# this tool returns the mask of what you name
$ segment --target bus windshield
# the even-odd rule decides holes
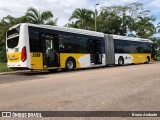
[[[14,48],[18,45],[19,41],[19,37],[13,37],[15,38],[8,39],[7,42],[7,47],[10,48]]]

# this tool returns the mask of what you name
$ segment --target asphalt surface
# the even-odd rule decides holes
[[[129,65],[118,67],[119,66],[114,66],[99,68],[89,69],[77,70],[70,72],[57,72],[53,73],[45,72],[27,72],[10,74],[0,75],[0,111],[160,111],[160,63],[152,63],[148,64]],[[137,119],[136,120],[146,119],[150,120],[151,119],[156,120],[160,119],[160,118],[124,118],[63,118],[64,119],[83,119],[94,119],[123,120]],[[61,118],[41,118],[46,120],[63,119]]]

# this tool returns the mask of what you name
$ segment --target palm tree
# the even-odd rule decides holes
[[[79,26],[74,22],[70,23],[68,23],[64,25],[64,27],[75,28],[79,28]]]
[[[133,30],[132,26],[133,27],[134,20],[130,17],[132,16],[127,15],[124,11],[121,18],[122,24],[121,28],[123,32],[122,33],[121,35],[126,35],[129,30],[130,33],[130,35]]]
[[[158,30],[157,33],[160,33],[160,22],[159,22],[156,28]]]
[[[8,25],[12,26],[16,24],[21,23],[27,22],[27,20],[26,16],[24,16],[17,18],[13,17],[9,15],[7,16],[2,18],[1,23],[0,21],[0,26],[6,25],[4,26]]]
[[[16,18],[12,16],[8,15],[8,16],[2,18],[0,22],[0,43],[4,43],[5,42],[5,38],[6,34],[5,36],[7,30],[12,26],[19,23],[27,22],[27,20],[25,16],[19,17],[21,18]]]
[[[79,25],[79,28],[86,29],[91,29],[91,26],[94,22],[94,18],[93,20],[94,14],[94,12],[90,10],[86,9],[81,8],[83,9],[77,8],[78,9],[74,10],[70,18],[69,17],[69,21],[73,20],[73,19],[77,20],[75,21],[75,25],[76,23],[78,27]]]
[[[41,12],[36,9],[32,7],[30,7],[27,11],[26,15],[25,15],[27,18],[28,22],[36,24],[43,24],[52,25],[56,25],[57,21],[57,19],[53,20],[52,21],[53,15],[51,11],[45,11],[41,13]]]
[[[138,19],[138,20],[135,24],[134,28],[136,33],[137,33],[137,36],[144,38],[148,38],[156,32],[156,30],[154,25],[155,24],[151,23],[155,21],[155,17],[151,16],[152,17],[143,17],[139,16]]]
[[[123,35],[127,35],[128,32],[131,32],[128,34],[132,34],[134,22],[135,22],[133,18],[132,19],[132,15],[127,14],[127,11],[131,8],[128,6],[119,6],[118,10],[119,8],[118,12],[121,11],[121,16],[120,14],[122,23],[121,28],[123,32],[122,36]]]
[[[121,25],[122,21],[121,17],[117,16],[118,15],[113,12],[111,12],[105,9],[103,9],[97,17],[97,30],[98,32],[102,32],[108,34],[122,34],[123,31],[121,29]]]
[[[6,33],[9,28],[14,25],[19,23],[26,22],[26,20],[24,16],[23,16],[19,18],[15,18],[9,15],[5,17],[3,17],[0,21],[0,62],[6,62],[6,56],[5,58],[6,52],[5,46],[6,38]]]

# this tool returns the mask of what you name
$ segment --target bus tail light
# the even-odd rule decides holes
[[[27,54],[26,47],[24,47],[22,48],[21,61],[24,62],[25,62],[25,61],[27,58]]]

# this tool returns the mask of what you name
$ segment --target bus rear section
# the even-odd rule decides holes
[[[151,60],[151,47],[153,43],[153,42],[147,39],[139,38],[126,37],[122,36],[115,35],[113,36],[114,40],[115,54],[115,64],[121,65],[125,64],[144,63],[149,63]]]
[[[29,51],[29,47],[28,38],[22,35],[25,33],[26,34],[24,31],[25,31],[26,27],[19,24],[19,25],[14,26],[9,29],[7,33],[6,40],[6,44],[7,60],[7,65],[9,68],[16,69],[26,69],[30,68]]]

